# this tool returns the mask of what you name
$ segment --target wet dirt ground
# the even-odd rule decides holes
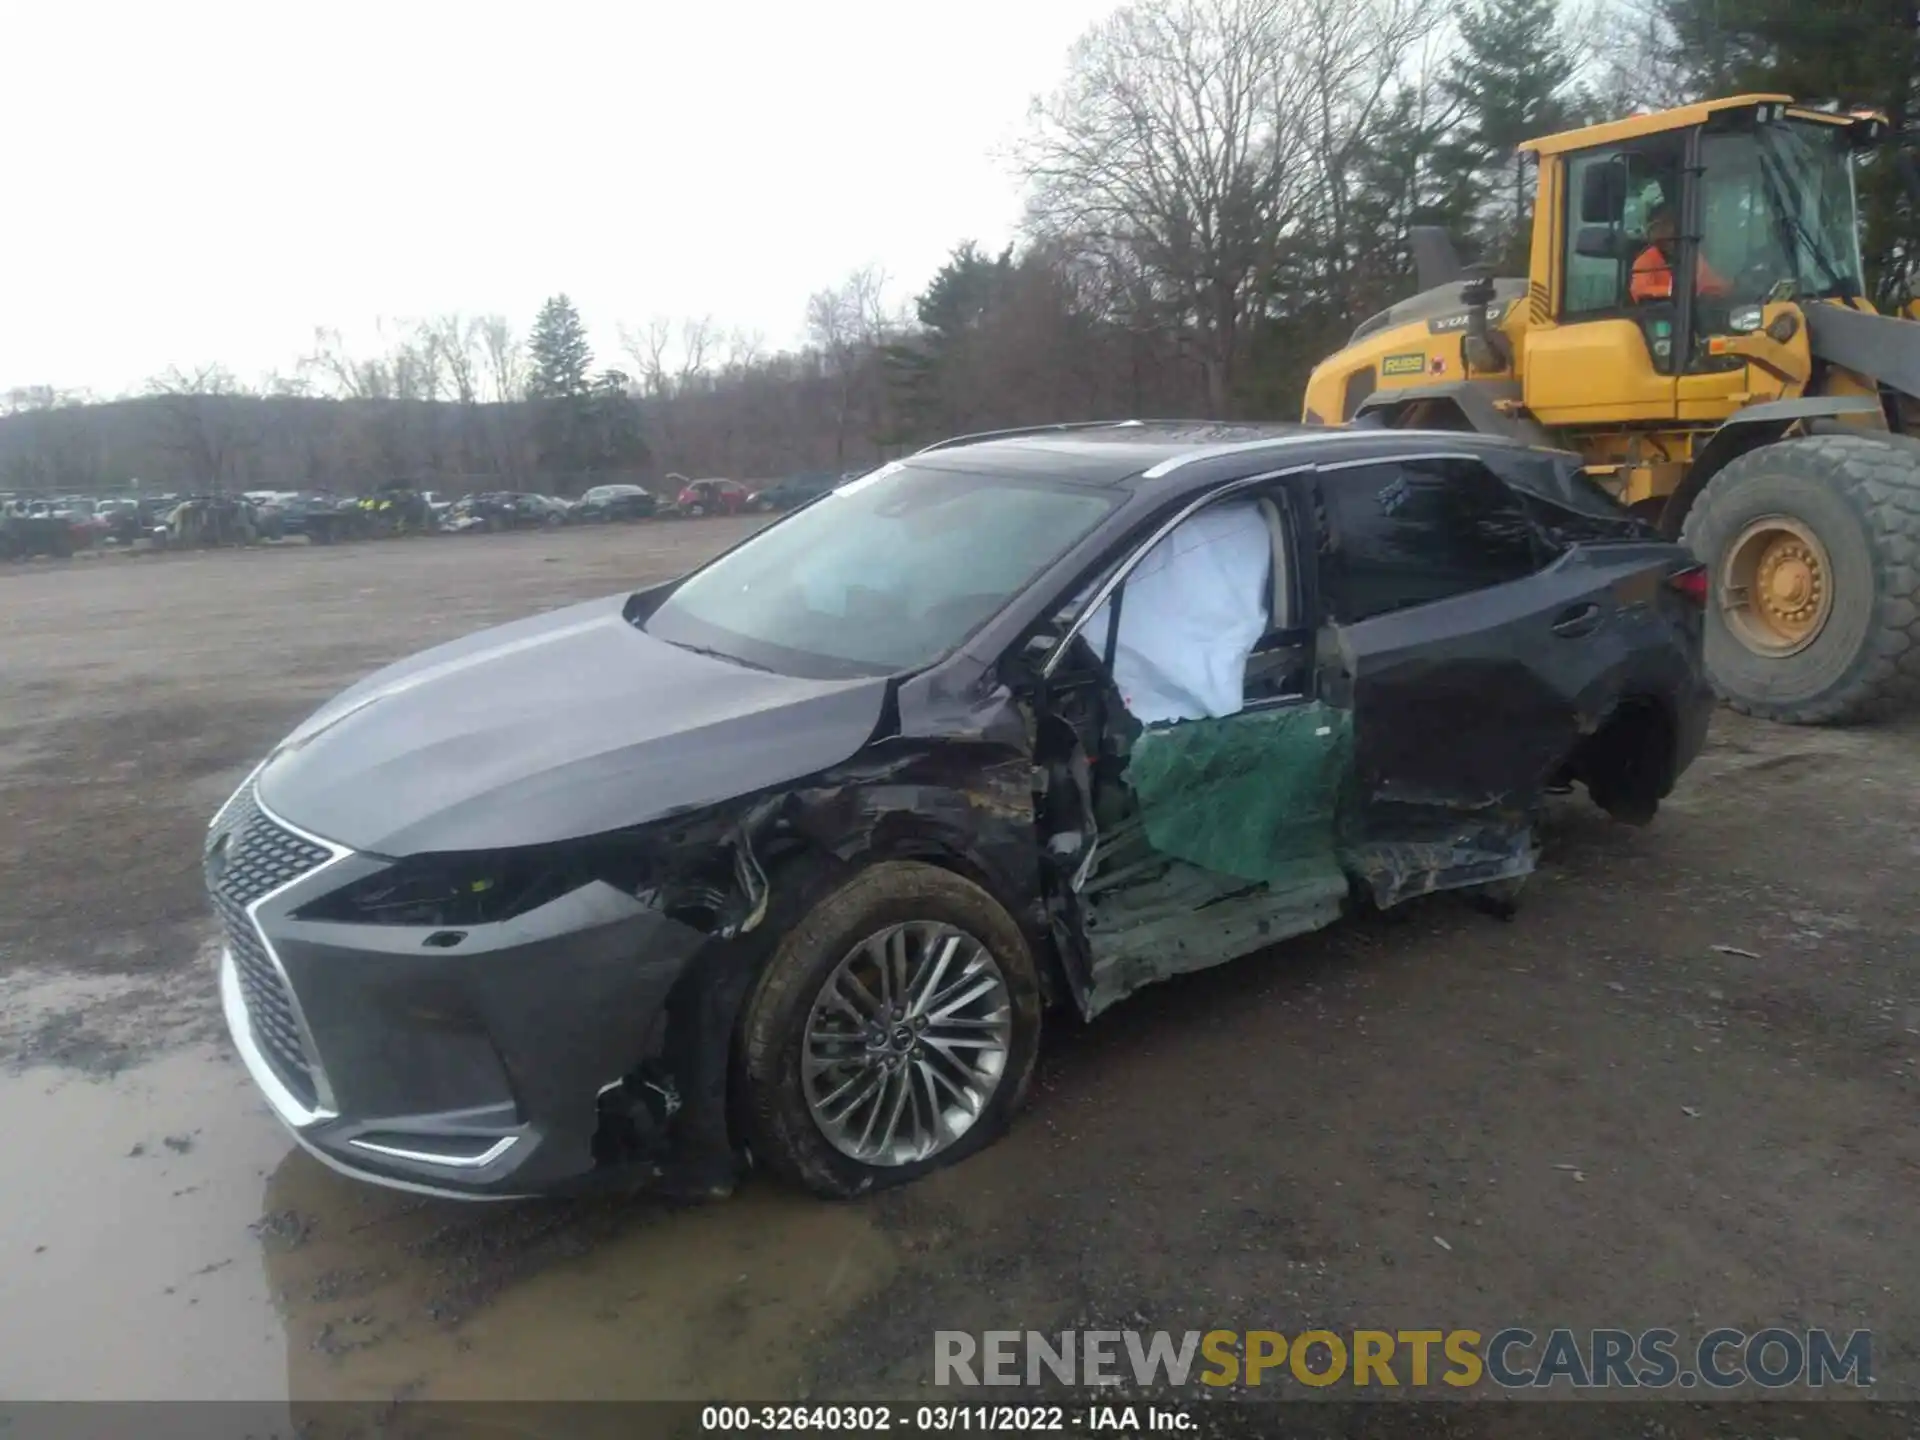
[[[935,1329],[1552,1327],[1871,1327],[1882,1393],[1920,1391],[1920,1138],[1920,962],[1913,935],[1920,850],[1920,723],[1849,732],[1791,731],[1720,715],[1712,746],[1650,829],[1625,829],[1573,798],[1555,804],[1543,869],[1509,923],[1442,897],[1143,993],[1087,1028],[1055,1027],[1030,1108],[1003,1144],[908,1190],[831,1206],[756,1180],[728,1201],[687,1209],[619,1200],[471,1207],[377,1191],[335,1176],[290,1148],[221,1038],[197,859],[204,821],[260,752],[320,700],[379,663],[482,625],[671,575],[739,536],[743,522],[706,521],[592,531],[26,565],[0,571],[0,1137],[0,1396],[11,1398],[926,1397]]]

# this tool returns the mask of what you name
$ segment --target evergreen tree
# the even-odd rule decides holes
[[[580,398],[588,395],[592,355],[583,320],[570,298],[563,293],[546,300],[538,314],[528,345],[531,365],[527,388],[530,399]]]
[[[1005,297],[1014,265],[1011,245],[997,257],[987,256],[971,239],[957,246],[914,303],[920,328],[910,339],[888,346],[884,356],[904,435],[886,438],[902,441],[954,433],[967,427],[970,419],[964,381],[972,338]]]
[[[1365,250],[1355,286],[1361,310],[1368,311],[1408,295],[1414,276],[1408,235],[1415,226],[1441,227],[1469,254],[1474,246],[1477,212],[1484,196],[1473,172],[1450,162],[1447,147],[1463,107],[1444,94],[1410,88],[1400,93],[1374,126],[1360,170],[1350,213]]]
[[[529,365],[527,396],[535,407],[534,437],[541,469],[559,478],[594,469],[599,447],[595,439],[594,406],[589,374],[592,358],[584,324],[571,299],[563,293],[550,298],[539,311],[528,343]]]
[[[608,369],[595,377],[586,407],[591,423],[592,450],[589,468],[596,470],[617,471],[632,469],[644,462],[649,452],[642,428],[640,404],[634,395],[631,380],[625,373],[616,369]]]
[[[1442,84],[1443,92],[1458,108],[1459,121],[1441,151],[1440,166],[1471,178],[1479,193],[1477,228],[1483,254],[1506,274],[1524,270],[1533,178],[1518,161],[1516,148],[1522,141],[1584,124],[1591,106],[1575,84],[1578,64],[1558,27],[1556,0],[1475,0],[1460,19],[1461,47]]]

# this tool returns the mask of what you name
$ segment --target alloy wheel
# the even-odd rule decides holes
[[[943,922],[909,922],[884,929],[856,945],[826,978],[808,1014],[800,1069],[808,1110],[824,1137],[842,1154],[867,1165],[891,1167],[918,1163],[946,1149],[972,1128],[993,1098],[1006,1071],[1012,1040],[1010,991],[992,952],[974,936]]]

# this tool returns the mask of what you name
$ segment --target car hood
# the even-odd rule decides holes
[[[294,825],[356,850],[389,856],[524,846],[608,832],[796,780],[851,757],[871,739],[884,707],[886,679],[818,681],[765,673],[668,645],[628,623],[620,595],[498,627],[421,653],[371,675],[316,712],[279,746],[259,773],[259,795],[269,809]]]

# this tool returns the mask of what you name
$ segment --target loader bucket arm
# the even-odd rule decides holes
[[[1920,325],[1909,320],[1863,312],[1835,304],[1814,304],[1805,308],[1811,354],[1911,397],[1920,398]]]

